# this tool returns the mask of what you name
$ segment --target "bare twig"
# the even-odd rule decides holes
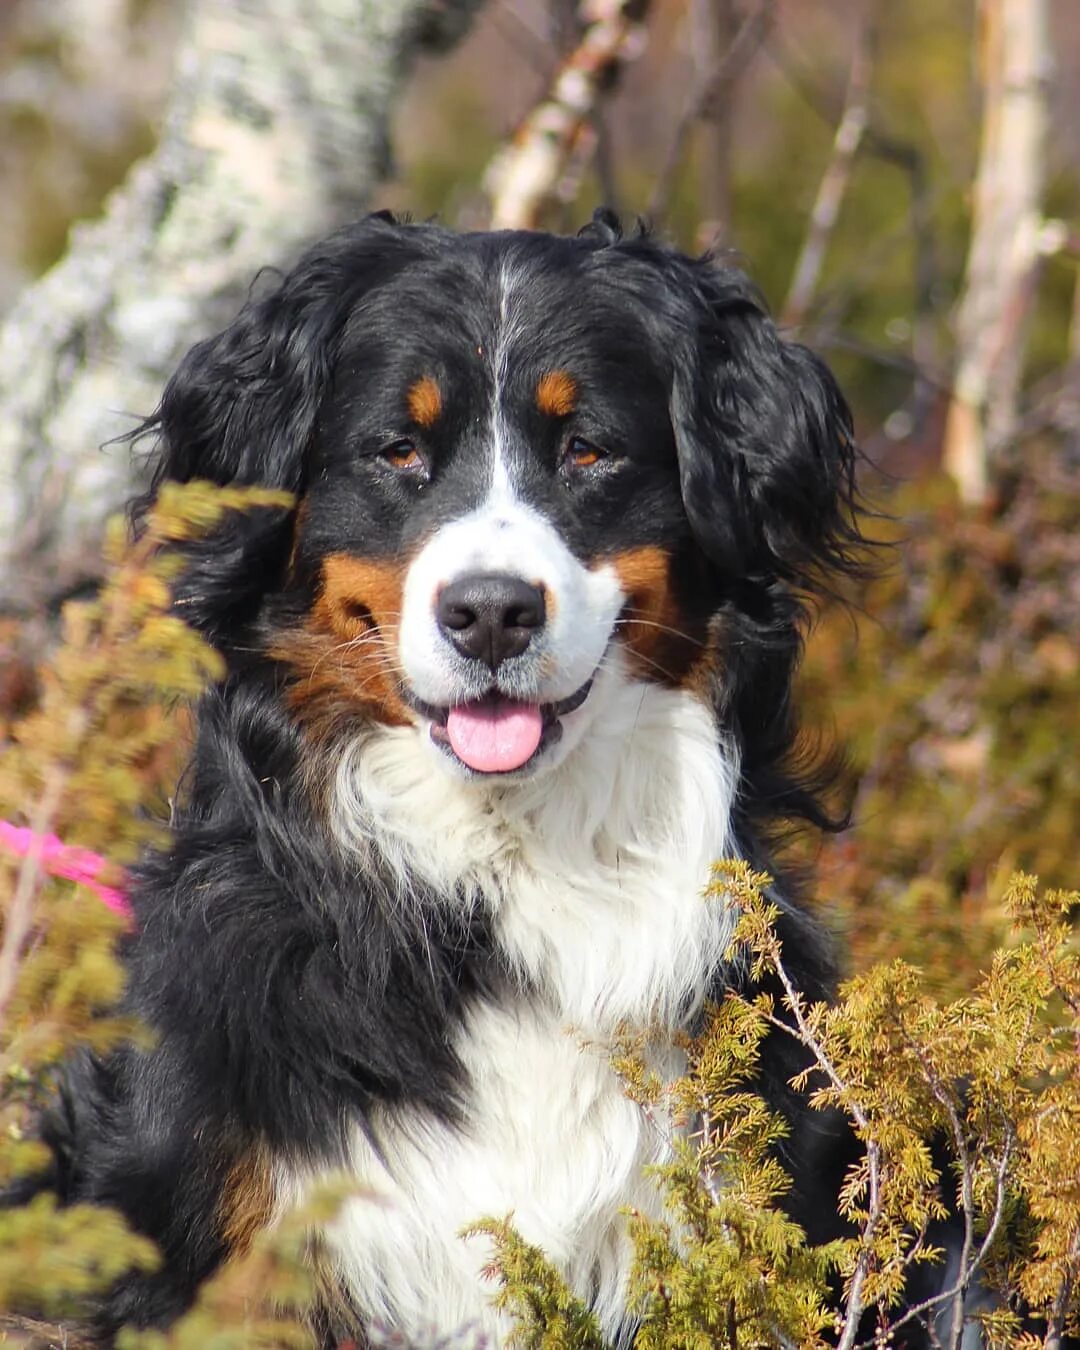
[[[715,244],[722,239],[730,243],[732,210],[732,141],[734,113],[738,81],[730,77],[718,86],[703,118],[698,134],[699,166],[699,213],[702,218],[699,233],[703,244]],[[737,35],[740,19],[735,0],[691,0],[689,17],[696,84],[702,83],[719,64]]]
[[[795,1029],[774,1014],[769,1015],[770,1022],[798,1040],[812,1053],[818,1065],[845,1102],[845,1108],[864,1134],[868,1175],[867,1218],[861,1233],[860,1251],[849,1283],[844,1312],[844,1324],[836,1350],[853,1350],[861,1318],[865,1308],[863,1290],[870,1268],[873,1239],[882,1214],[881,1175],[882,1156],[880,1147],[872,1137],[869,1118],[857,1101],[852,1099],[826,1050],[806,1019],[802,998],[783,965],[779,941],[773,937],[770,955],[785,993],[785,1002],[795,1021]]]
[[[590,122],[595,136],[595,149],[593,158],[599,184],[601,201],[617,214],[620,214],[620,197],[616,181],[615,162],[609,129],[603,108],[597,107],[594,111]]]
[[[888,1325],[890,1334],[912,1321],[920,1320],[944,1306],[953,1308],[948,1346],[955,1350],[962,1344],[965,1299],[973,1277],[985,1262],[1000,1229],[1006,1209],[1006,1184],[1015,1149],[1015,1132],[1007,1121],[1005,1139],[996,1171],[994,1206],[987,1229],[977,1249],[973,1251],[975,1224],[972,1166],[961,1121],[943,1083],[917,1046],[908,1045],[916,1051],[932,1092],[947,1112],[962,1172],[965,1236],[956,1280],[946,1289],[908,1309],[902,1316]],[[767,1014],[768,1022],[809,1049],[836,1091],[844,1095],[846,1111],[865,1135],[869,1188],[867,1218],[860,1236],[862,1247],[849,1287],[838,1350],[859,1350],[880,1344],[877,1338],[856,1345],[857,1331],[865,1308],[862,1292],[869,1269],[871,1243],[882,1212],[880,1148],[870,1136],[870,1119],[847,1090],[829,1055],[806,1018],[802,999],[784,967],[779,942],[774,939],[769,952],[784,991],[784,1000],[794,1020],[794,1027],[774,1013]]]
[[[792,326],[800,324],[806,315],[817,287],[829,242],[833,233],[851,174],[854,160],[869,123],[868,99],[873,60],[874,25],[871,16],[864,14],[855,42],[843,112],[836,130],[831,156],[821,181],[811,214],[809,228],[797,263],[789,292],[781,311],[781,324]]]
[[[773,19],[776,0],[757,0],[742,22],[731,43],[717,65],[711,70],[700,74],[695,80],[674,131],[646,210],[647,217],[654,223],[660,223],[666,214],[691,129],[696,121],[709,114],[718,100],[723,100],[732,83],[746,67],[752,55],[763,42]]]
[[[913,250],[913,329],[912,336],[913,412],[918,425],[933,404],[937,388],[951,386],[942,376],[935,310],[938,275],[933,224],[933,209],[945,192],[944,185],[932,190],[923,152],[917,144],[897,136],[892,130],[882,126],[877,110],[872,108],[859,145],[862,152],[893,165],[908,176],[910,211],[902,233],[910,232]],[[766,46],[767,53],[793,89],[823,121],[835,127],[843,118],[843,104],[829,91],[816,85],[811,73],[801,68],[783,40],[783,30],[775,27]],[[843,280],[819,294],[815,327],[826,330],[838,324],[873,262],[902,235],[898,230],[878,240],[856,269],[847,268]]]
[[[987,1230],[971,1264],[972,1275],[980,1268],[987,1256],[999,1231],[1004,1218],[1006,1203],[1006,1180],[1009,1166],[1012,1160],[1015,1144],[1015,1135],[1010,1131],[998,1165],[995,1181],[995,1204]],[[894,1333],[913,1321],[922,1321],[942,1307],[954,1302],[961,1293],[962,1280],[959,1276],[952,1285],[936,1294],[908,1308],[904,1314],[888,1324],[890,1333]],[[855,1350],[870,1350],[880,1343],[876,1340],[869,1340],[858,1345]]]
[[[517,6],[510,4],[497,4],[491,8],[491,24],[508,44],[513,47],[531,68],[549,74],[552,62],[551,45],[548,34],[539,30]]]
[[[33,1347],[37,1350],[91,1350],[98,1343],[77,1335],[60,1325],[7,1313],[0,1313],[0,1343]]]

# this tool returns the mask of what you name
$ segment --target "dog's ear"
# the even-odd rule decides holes
[[[409,229],[380,214],[348,228],[315,247],[265,293],[252,296],[229,328],[192,348],[168,383],[157,412],[138,433],[156,436],[155,467],[150,493],[132,505],[136,529],[162,483],[205,479],[221,485],[261,485],[303,493],[309,446],[322,400],[332,377],[339,340],[351,310],[365,291],[398,268],[412,250]],[[187,620],[218,644],[227,647],[230,633],[238,633],[287,561],[292,539],[292,511],[256,508],[230,514],[215,532],[185,549],[185,569],[177,588],[177,602]]]
[[[740,272],[704,260],[690,264],[688,291],[694,311],[675,375],[673,417],[685,508],[700,547],[729,577],[767,586],[778,579],[800,590],[811,589],[832,572],[857,570],[860,538],[855,520],[855,449],[850,411],[829,369],[805,347],[782,340],[758,295]]]

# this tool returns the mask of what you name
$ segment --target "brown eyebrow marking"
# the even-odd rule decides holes
[[[420,427],[429,428],[439,419],[443,409],[442,396],[438,385],[432,376],[426,375],[416,380],[408,389],[406,398],[409,415]]]
[[[543,374],[536,387],[535,398],[537,406],[541,412],[554,417],[561,417],[573,412],[576,405],[578,391],[576,381],[566,370],[557,370]]]

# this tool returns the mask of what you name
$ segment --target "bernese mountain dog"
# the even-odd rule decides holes
[[[492,1308],[486,1240],[460,1235],[479,1216],[506,1216],[554,1261],[617,1346],[632,1342],[625,1207],[659,1211],[658,1187],[644,1169],[670,1156],[671,1136],[626,1096],[609,1048],[627,1025],[670,1039],[661,1068],[678,1073],[680,1039],[728,989],[747,989],[747,970],[725,959],[734,913],[702,893],[717,859],[739,857],[773,872],[787,959],[807,997],[827,997],[833,981],[831,948],[772,854],[777,829],[799,820],[829,824],[819,785],[798,762],[792,688],[809,596],[854,563],[854,451],[850,413],[827,367],[805,347],[783,340],[743,273],[715,259],[693,259],[601,212],[576,238],[529,232],[469,233],[375,215],[322,241],[180,364],[150,425],[158,439],[156,485],[198,479],[287,489],[296,505],[239,512],[186,551],[177,610],[224,654],[228,674],[198,702],[196,742],[165,850],[143,862],[133,884],[127,1001],[156,1041],[71,1065],[45,1125],[61,1199],[117,1205],[164,1253],[159,1271],[122,1278],[99,1308],[99,1329],[169,1323],[212,1271],[330,1174],[350,1173],[358,1191],[317,1237],[329,1327],[390,1332],[417,1346],[469,1326],[500,1344],[508,1326]],[[784,1158],[795,1179],[789,1207],[813,1235],[835,1210],[817,1160],[830,1127],[787,1088],[801,1061],[786,1037],[765,1042],[758,1087],[793,1123]]]

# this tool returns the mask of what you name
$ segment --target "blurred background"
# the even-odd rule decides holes
[[[508,225],[576,230],[602,202],[695,250],[728,254],[754,277],[785,331],[826,356],[847,392],[868,462],[862,483],[883,548],[877,580],[822,613],[809,644],[803,689],[809,725],[848,748],[855,827],[834,840],[801,840],[827,914],[848,931],[854,964],[900,953],[918,961],[944,993],[965,988],[1005,933],[998,901],[1011,869],[1035,870],[1048,886],[1080,883],[1080,321],[1080,9],[1073,0],[451,0],[317,1],[6,0],[0,12],[0,363],[0,532],[8,543],[0,632],[0,719],[32,707],[46,615],[94,580],[95,531],[131,485],[127,457],[97,447],[149,410],[174,358],[229,313],[260,264],[286,264],[306,239],[365,209],[383,206],[467,228]],[[178,226],[193,199],[199,227]]]

